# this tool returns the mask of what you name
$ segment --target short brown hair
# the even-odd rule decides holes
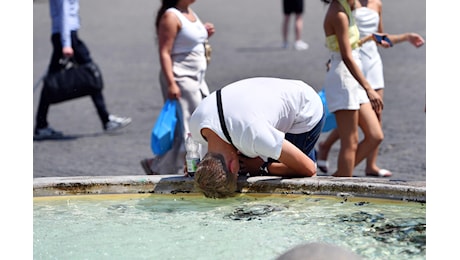
[[[226,165],[225,160],[222,154],[216,153],[208,152],[204,157],[202,161],[198,165],[198,167],[194,177],[195,184],[195,188],[203,193],[206,197],[211,198],[224,198],[233,196],[237,187],[237,179],[229,170]]]

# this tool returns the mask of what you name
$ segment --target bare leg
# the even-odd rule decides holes
[[[288,29],[289,25],[290,15],[285,15],[284,18],[282,26],[282,30],[283,44],[284,47],[287,47],[288,39]]]
[[[340,110],[335,112],[336,119],[337,123],[337,128],[340,138],[340,149],[338,157],[337,170],[332,176],[339,177],[352,177],[353,171],[355,166],[355,162],[358,145],[358,126],[359,110]]]
[[[369,173],[377,175],[380,169],[377,165],[377,160],[379,148],[379,146],[377,146],[374,150],[374,151],[370,153],[368,157],[366,159],[366,164],[365,173]],[[384,89],[379,89],[375,91],[382,97],[383,100],[384,94]],[[382,119],[380,115],[379,121],[381,128],[382,126]]]
[[[302,15],[301,13],[295,15],[295,44],[294,46],[296,50],[304,50],[308,49],[308,44],[306,43],[300,38],[302,38],[303,22]]]
[[[328,155],[331,148],[336,141],[339,140],[339,134],[337,129],[336,128],[331,131],[331,132],[324,141],[318,143],[317,154],[317,167],[320,171],[324,173],[328,173],[329,170]]]
[[[378,119],[369,102],[361,105],[360,109],[356,111],[352,110],[343,110],[335,112],[341,144],[338,162],[338,170],[332,175],[336,177],[352,177],[353,171],[356,166],[372,152],[374,151],[384,138],[382,129]],[[358,122],[364,134],[364,139],[358,144]]]
[[[296,14],[295,17],[295,37],[296,41],[302,40],[301,39],[303,27],[303,23],[302,14]]]
[[[362,130],[364,134],[364,139],[359,143],[358,148],[356,153],[355,166],[356,166],[363,160],[375,151],[384,138],[383,132],[379,121],[375,112],[372,108],[371,103],[367,103],[361,105],[359,112],[359,125]]]
[[[318,158],[316,159],[320,160],[327,161],[329,152],[334,143],[338,140],[339,140],[339,134],[337,129],[333,129],[331,132],[324,141],[318,143]]]

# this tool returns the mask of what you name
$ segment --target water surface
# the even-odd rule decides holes
[[[296,245],[309,242],[325,242],[334,244],[350,250],[368,259],[425,259],[426,247],[426,208],[424,203],[381,200],[365,198],[344,198],[324,196],[284,195],[242,195],[228,199],[208,199],[196,194],[164,195],[139,195],[126,194],[122,195],[108,195],[41,197],[34,197],[34,211],[33,249],[34,259],[264,259],[273,259]]]

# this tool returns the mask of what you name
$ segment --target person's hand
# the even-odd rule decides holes
[[[387,41],[382,39],[382,40],[377,39],[376,36],[383,36],[381,37],[385,36],[388,37],[388,34],[376,33],[374,33],[372,38],[378,45],[385,48],[389,48],[393,46]]]
[[[383,109],[384,105],[383,100],[379,94],[373,89],[371,89],[367,91],[367,94],[373,108],[379,117]]]
[[[260,166],[263,164],[263,160],[259,157],[254,158],[250,158],[242,154],[239,154],[240,172],[243,173],[248,173],[251,175],[261,175],[259,174]]]
[[[175,100],[179,99],[181,97],[181,93],[180,89],[177,85],[177,84],[174,83],[168,87],[168,99]]]
[[[408,41],[414,46],[417,48],[421,47],[424,43],[424,39],[418,34],[414,33],[409,33],[408,37]]]
[[[62,49],[62,53],[64,57],[69,58],[73,56],[74,55],[74,51],[72,47],[63,47]]]
[[[194,176],[190,176],[188,173],[186,162],[184,164],[184,171],[183,176],[186,177],[192,177]]]
[[[215,32],[215,29],[213,24],[208,22],[207,21],[204,25],[208,33],[208,38],[212,36]]]

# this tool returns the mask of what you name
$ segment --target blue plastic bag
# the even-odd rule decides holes
[[[176,126],[177,121],[178,121],[176,112],[177,108],[177,100],[170,100],[168,99],[162,109],[152,129],[151,136],[151,146],[152,152],[156,155],[162,155],[171,149],[174,139],[174,134]]]
[[[325,110],[325,114],[326,118],[325,123],[323,127],[322,132],[327,132],[336,128],[337,127],[336,123],[335,116],[334,114],[329,112],[327,104],[327,102],[324,90],[323,88],[322,90],[318,92],[319,95],[321,99]]]

